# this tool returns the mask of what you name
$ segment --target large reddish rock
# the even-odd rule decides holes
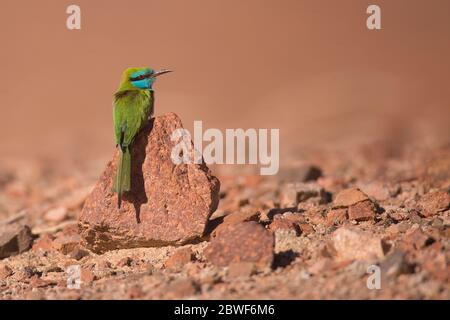
[[[79,229],[85,245],[93,251],[100,252],[113,249],[146,246],[181,245],[196,240],[203,235],[206,223],[218,206],[220,182],[210,172],[205,164],[174,164],[171,158],[172,150],[178,141],[172,141],[171,136],[174,130],[182,128],[181,120],[173,112],[151,120],[147,126],[138,134],[131,148],[132,160],[132,176],[131,191],[124,194],[121,209],[117,204],[117,195],[111,191],[119,153],[117,152],[107,166],[88,198],[79,217]]]
[[[212,238],[211,242],[204,252],[206,259],[213,264],[219,266],[228,266],[233,263],[237,263],[244,262],[253,263],[258,270],[263,270],[271,267],[274,256],[274,235],[256,222],[250,221],[230,225],[218,232],[216,237]]]

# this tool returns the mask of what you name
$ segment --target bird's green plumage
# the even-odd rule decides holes
[[[153,70],[146,68],[129,68],[123,73],[121,82],[118,91],[114,94],[113,113],[115,136],[116,143],[120,150],[120,157],[114,182],[113,191],[118,193],[118,204],[120,208],[123,193],[130,190],[131,186],[131,159],[130,148],[134,139],[138,133],[147,122],[153,113],[153,103],[154,99],[153,92],[151,88],[152,81],[144,88],[133,85],[132,76],[137,73],[146,74],[151,74]]]
[[[114,101],[114,111],[113,115],[114,119],[115,135],[117,145],[123,147],[128,146],[132,143],[135,136],[153,113],[153,90],[128,90],[126,91],[119,91],[115,94]]]

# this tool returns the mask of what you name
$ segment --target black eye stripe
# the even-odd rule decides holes
[[[129,79],[132,81],[137,81],[145,79],[150,77],[151,75],[151,73],[146,73],[148,74],[144,74],[137,77],[131,78]]]

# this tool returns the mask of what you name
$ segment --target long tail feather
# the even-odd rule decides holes
[[[122,196],[124,192],[130,191],[131,179],[131,155],[127,146],[124,151],[120,150],[119,162],[117,167],[117,171],[115,179],[114,184],[113,190],[118,193],[118,207],[121,208]]]

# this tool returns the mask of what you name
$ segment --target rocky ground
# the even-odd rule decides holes
[[[2,160],[0,171],[0,299],[9,299],[306,299],[450,299],[450,147],[407,146],[393,149],[386,143],[381,142],[343,151],[313,150],[303,151],[304,159],[285,160],[278,176],[272,177],[259,176],[242,167],[226,170],[218,166],[211,169],[221,182],[219,207],[209,219],[204,236],[184,245],[164,245],[148,248],[142,247],[93,252],[80,235],[78,217],[105,164],[103,160],[68,165],[48,160]],[[367,288],[368,267],[379,266],[381,273],[381,289]],[[78,270],[81,278],[80,288],[76,288]]]

